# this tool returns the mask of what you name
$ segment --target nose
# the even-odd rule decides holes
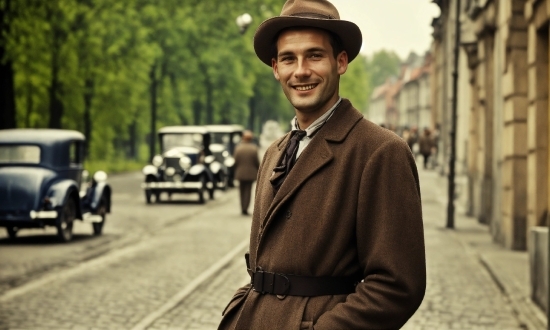
[[[311,75],[311,71],[308,64],[307,60],[304,58],[300,58],[297,62],[297,66],[295,71],[294,74],[296,78],[299,78],[308,77]]]

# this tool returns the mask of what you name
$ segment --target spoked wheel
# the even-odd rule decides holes
[[[72,231],[73,229],[73,223],[76,217],[76,206],[73,198],[68,198],[65,204],[62,209],[61,216],[57,225],[57,230],[58,236],[63,242],[67,242],[71,240],[73,235]]]
[[[94,235],[98,236],[102,234],[102,230],[106,220],[107,206],[107,202],[105,197],[102,197],[102,198],[98,207],[97,211],[97,215],[101,216],[102,220],[101,222],[94,223],[92,224],[93,228]]]
[[[19,228],[17,227],[6,227],[7,232],[10,239],[15,239],[19,230]]]

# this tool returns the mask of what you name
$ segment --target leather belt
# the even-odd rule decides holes
[[[254,291],[264,294],[268,294],[286,296],[286,295],[295,296],[309,296],[336,295],[349,294],[355,292],[355,287],[360,281],[357,276],[341,277],[333,277],[329,276],[319,277],[292,275],[268,272],[264,271],[258,271],[254,272],[250,272],[251,278],[251,283]]]

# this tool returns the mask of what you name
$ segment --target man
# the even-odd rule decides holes
[[[266,64],[270,65],[285,94],[295,109],[292,132],[274,142],[265,153],[259,171],[247,264],[252,283],[238,290],[224,311],[219,329],[397,329],[404,325],[418,308],[424,296],[426,282],[425,255],[419,185],[416,165],[407,144],[397,135],[367,120],[345,99],[339,98],[339,79],[361,48],[361,32],[354,23],[340,20],[337,9],[327,0],[288,0],[283,7],[281,15],[264,21],[255,32],[254,45],[257,56]],[[293,151],[296,137],[304,134],[308,134],[299,143],[298,151]]]
[[[234,163],[235,173],[235,178],[239,181],[239,185],[241,208],[242,215],[249,215],[248,210],[251,197],[252,186],[256,179],[260,163],[258,153],[258,147],[253,142],[253,133],[246,129],[243,133],[241,143],[236,148],[234,153],[235,165]]]

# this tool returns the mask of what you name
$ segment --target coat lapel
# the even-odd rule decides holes
[[[274,216],[282,205],[296,193],[307,181],[312,176],[319,170],[331,162],[334,156],[329,145],[330,142],[339,142],[343,141],[357,121],[363,118],[362,114],[353,108],[348,100],[343,99],[341,104],[334,114],[316,136],[304,150],[291,171],[273,198],[265,215],[261,219],[264,229],[260,237],[260,242]],[[280,142],[277,157],[274,157],[270,166],[275,167],[288,142],[288,136]],[[271,186],[266,189],[270,190],[273,195],[274,191]]]

